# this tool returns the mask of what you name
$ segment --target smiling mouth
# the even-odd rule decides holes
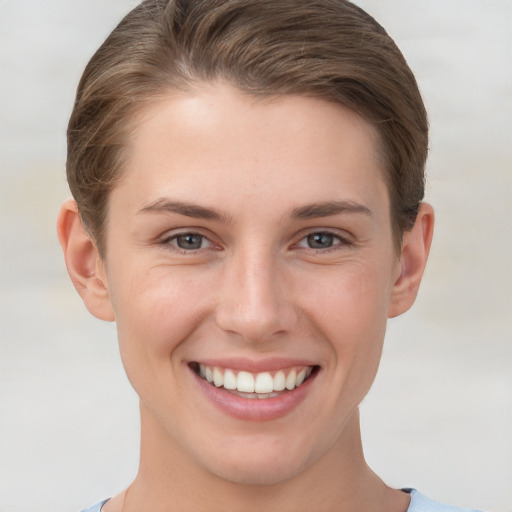
[[[293,367],[276,371],[254,373],[224,368],[208,366],[195,362],[189,365],[192,370],[202,379],[212,385],[244,398],[255,399],[263,399],[274,398],[294,390],[302,385],[314,372],[318,371],[319,366],[303,366]]]

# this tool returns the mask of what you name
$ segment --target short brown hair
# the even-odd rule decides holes
[[[121,175],[126,157],[130,126],[136,113],[150,102],[172,90],[189,91],[196,84],[218,80],[226,80],[241,90],[256,96],[275,96],[289,94],[313,96],[344,105],[368,120],[380,134],[390,197],[393,234],[399,245],[402,233],[413,226],[424,191],[424,170],[428,147],[428,125],[426,113],[416,81],[401,52],[383,28],[365,11],[345,0],[145,0],[125,17],[109,36],[89,62],[80,81],[68,129],[67,177],[84,225],[102,252],[109,193]]]

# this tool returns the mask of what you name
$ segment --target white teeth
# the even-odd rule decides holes
[[[278,371],[274,377],[274,383],[273,385],[274,391],[282,391],[285,389],[286,385],[286,379],[285,375],[283,371]]]
[[[222,372],[217,368],[214,368],[213,373],[213,380],[215,387],[219,387],[223,386],[224,382],[224,376]]]
[[[253,393],[244,393],[242,396],[245,398],[254,399],[258,399],[258,395],[257,395]]]
[[[238,372],[237,383],[237,390],[241,392],[254,393],[255,389],[255,382],[254,377],[249,373],[244,371]]]
[[[237,388],[237,378],[236,376],[232,370],[226,370],[224,373],[224,388],[230,390],[238,389]]]
[[[244,398],[255,399],[262,399],[273,398],[279,396],[279,393],[275,392],[271,393],[260,394],[252,393],[243,393],[236,391],[233,392],[233,393]]]
[[[297,376],[296,381],[296,386],[300,386],[304,381],[306,376],[306,370],[304,369],[302,370],[301,370]]]
[[[277,371],[274,376],[269,372],[264,372],[253,374],[245,371],[241,371],[236,374],[234,370],[215,367],[209,367],[200,363],[198,370],[199,376],[217,387],[223,387],[227,390],[231,390],[244,397],[264,399],[279,396],[279,392],[286,390],[290,391],[301,385],[312,373],[313,368],[309,367],[298,369],[294,368],[289,371],[287,376],[283,370]]]
[[[255,393],[271,393],[274,389],[274,384],[273,379],[270,373],[264,372],[266,373],[261,373],[257,374],[255,382]]]
[[[296,371],[294,370],[292,370],[286,379],[285,384],[286,389],[291,390],[293,390],[295,388],[296,382]]]

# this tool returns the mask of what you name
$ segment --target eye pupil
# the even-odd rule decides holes
[[[308,246],[311,248],[318,249],[327,248],[332,246],[334,241],[334,236],[329,233],[313,233],[307,236]]]
[[[201,235],[190,233],[178,236],[176,240],[178,246],[182,249],[200,249],[202,245],[203,238]]]

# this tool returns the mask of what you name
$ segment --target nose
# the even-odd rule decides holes
[[[216,315],[216,320],[219,327],[226,332],[237,335],[249,342],[262,342],[269,341],[277,336],[291,331],[297,322],[297,314],[291,296],[291,291],[286,285],[286,273],[270,250],[253,251],[241,252],[229,259],[223,270],[222,281],[219,291],[219,299]]]

